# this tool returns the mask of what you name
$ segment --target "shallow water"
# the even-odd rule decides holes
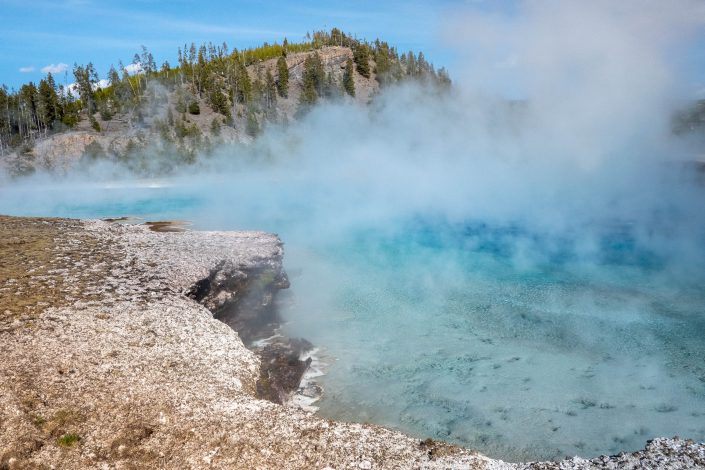
[[[406,233],[398,237],[367,240],[371,245],[324,255],[309,282],[338,276],[333,287],[311,302],[304,299],[289,328],[297,332],[321,332],[310,339],[327,347],[338,359],[323,381],[326,391],[320,413],[340,419],[368,421],[398,427],[414,434],[454,441],[496,457],[512,460],[609,453],[643,447],[645,439],[659,435],[679,435],[702,439],[705,435],[705,324],[702,313],[705,297],[698,285],[669,284],[658,270],[643,265],[613,264],[585,272],[556,264],[522,271],[495,252],[448,244],[429,244]],[[306,312],[326,305],[327,313],[307,316]]]
[[[478,221],[450,222],[429,215],[336,227],[336,236],[317,237],[307,201],[289,197],[301,190],[296,184],[273,195],[252,192],[259,182],[243,185],[242,197],[215,204],[214,195],[176,181],[127,185],[0,189],[0,214],[82,217],[138,216],[148,220],[178,219],[193,221],[199,229],[260,229],[278,232],[286,243],[286,266],[293,284],[281,301],[290,334],[303,336],[315,343],[331,361],[327,375],[321,379],[326,395],[320,403],[320,414],[332,418],[384,424],[418,436],[452,441],[507,460],[549,458],[577,454],[588,456],[641,448],[649,437],[675,435],[705,440],[705,276],[698,266],[685,268],[669,259],[669,252],[639,245],[628,223],[613,222],[595,231],[599,239],[583,243],[578,230],[574,237],[554,237],[517,225],[491,226]]]

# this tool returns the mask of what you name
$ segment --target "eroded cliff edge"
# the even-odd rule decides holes
[[[238,333],[217,318],[218,307],[232,301],[233,289],[210,289],[210,300],[196,292],[199,284],[225,271],[242,274],[249,280],[241,285],[282,282],[282,244],[276,236],[260,232],[188,232],[156,233],[143,226],[126,226],[97,221],[0,217],[0,442],[0,468],[383,468],[705,468],[705,446],[685,440],[654,440],[644,452],[590,460],[574,459],[558,463],[507,464],[449,445],[415,439],[377,426],[332,422],[299,410],[256,398],[261,365],[256,355],[245,347]]]

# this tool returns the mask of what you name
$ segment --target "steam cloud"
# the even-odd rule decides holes
[[[700,273],[705,216],[696,172],[688,163],[699,158],[696,143],[673,135],[670,122],[674,111],[687,104],[692,86],[683,63],[705,23],[705,5],[687,0],[667,4],[655,1],[522,1],[503,14],[467,8],[454,14],[446,29],[462,60],[452,93],[444,95],[422,86],[408,84],[385,90],[370,107],[339,103],[320,106],[300,121],[285,128],[270,126],[254,144],[226,146],[171,181],[201,201],[198,212],[177,215],[195,219],[201,226],[268,229],[280,232],[290,244],[331,241],[356,228],[373,226],[395,231],[400,220],[430,215],[449,222],[477,221],[505,227],[518,225],[538,234],[571,241],[578,257],[589,261],[596,255],[605,227],[627,226],[641,247],[656,253],[682,274]],[[120,169],[98,164],[88,171],[69,175],[58,181],[44,174],[20,183],[5,183],[0,210],[11,213],[59,212],[79,202],[83,192],[68,189],[48,198],[20,191],[20,187],[79,187],[82,181],[118,175]],[[524,245],[516,247],[517,263],[544,261],[539,249]]]
[[[272,177],[307,189],[291,196],[303,201],[312,216],[342,224],[370,216],[384,219],[422,211],[440,213],[457,220],[474,219],[528,223],[554,230],[614,219],[646,223],[655,214],[674,207],[683,214],[678,223],[696,224],[702,218],[688,182],[676,179],[678,164],[695,158],[695,150],[672,137],[669,124],[673,111],[683,105],[689,85],[683,78],[678,61],[705,20],[705,10],[700,2],[600,2],[560,1],[521,2],[512,16],[463,11],[447,28],[454,45],[462,44],[463,65],[452,96],[441,96],[422,88],[409,85],[386,91],[370,109],[348,105],[324,105],[287,130],[271,128],[251,147],[223,147],[219,159],[208,161],[201,177],[188,170],[191,185],[226,166],[234,170],[226,180]],[[278,192],[282,184],[258,192]],[[519,99],[512,103],[504,99],[508,96]]]
[[[577,271],[601,266],[604,234],[626,231],[637,250],[658,258],[659,275],[677,294],[682,286],[698,286],[705,277],[705,211],[702,182],[691,163],[700,157],[698,143],[672,134],[671,118],[692,96],[685,60],[705,22],[705,5],[696,1],[545,1],[522,1],[503,14],[482,11],[482,7],[456,12],[446,31],[463,61],[452,92],[444,95],[422,86],[407,84],[386,90],[368,107],[345,103],[322,105],[288,127],[271,126],[251,145],[222,146],[214,157],[201,158],[196,169],[169,179],[166,204],[149,205],[150,193],[131,190],[130,174],[121,175],[128,190],[112,189],[107,197],[81,183],[88,177],[114,176],[120,170],[103,164],[58,180],[46,175],[0,187],[0,212],[68,216],[115,216],[139,206],[145,214],[192,219],[200,228],[276,230],[287,244],[287,263],[313,275],[291,284],[308,315],[320,324],[331,314],[332,294],[364,275],[377,282],[377,273],[349,273],[340,257],[330,257],[329,250],[351,250],[357,233],[368,229],[394,240],[417,218],[452,225],[478,223],[510,230],[507,252],[515,270],[531,270],[543,265],[567,245]],[[455,282],[461,272],[455,251],[411,268],[430,270],[412,278],[428,296]],[[585,320],[565,320],[565,335],[588,349],[619,341]],[[576,294],[576,302],[605,321],[620,321],[604,313],[604,299],[589,292]],[[609,304],[631,319],[652,308],[648,301],[616,299]],[[558,289],[541,294],[548,310],[569,310]],[[635,349],[662,341],[643,323]],[[301,332],[327,347],[336,340],[336,332]],[[479,282],[475,295],[490,297]],[[583,431],[606,434],[591,424]],[[593,390],[614,386],[601,381]],[[419,319],[408,313],[409,323]]]

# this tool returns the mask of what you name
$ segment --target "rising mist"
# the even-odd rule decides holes
[[[322,104],[289,126],[270,126],[254,143],[223,146],[175,176],[144,182],[115,164],[97,164],[63,176],[38,175],[0,187],[0,212],[25,215],[170,217],[186,219],[203,229],[263,229],[279,233],[286,245],[293,292],[283,307],[292,331],[310,339],[334,357],[322,410],[331,416],[371,420],[481,448],[500,457],[551,457],[566,451],[596,453],[643,445],[643,440],[664,433],[705,434],[692,411],[702,404],[705,392],[698,380],[705,372],[692,364],[705,357],[701,338],[705,252],[705,214],[702,181],[693,163],[703,152],[697,141],[673,135],[671,117],[693,97],[686,61],[705,20],[701,2],[526,1],[508,15],[457,10],[445,28],[462,61],[451,92],[413,83],[385,89],[368,107],[349,102]],[[456,377],[447,364],[482,372],[478,378]],[[612,415],[575,417],[572,409],[613,410]],[[670,385],[651,397],[638,395],[663,380]],[[520,404],[543,398],[551,397],[538,411]],[[482,385],[498,390],[492,400],[481,398]],[[523,369],[506,373],[515,357]],[[534,383],[529,399],[519,391]],[[385,386],[393,398],[379,396]],[[681,411],[663,414],[670,405]]]

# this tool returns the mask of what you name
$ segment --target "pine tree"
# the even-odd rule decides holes
[[[377,40],[374,52],[375,62],[375,72],[377,79],[380,83],[380,85],[390,82],[392,78],[391,76],[392,60],[390,48],[387,43]]]
[[[330,44],[336,46],[341,46],[343,45],[343,41],[344,35],[340,29],[336,28],[332,28],[330,35]]]
[[[352,59],[348,58],[345,69],[343,77],[343,84],[345,92],[352,97],[356,96],[355,95],[354,72]]]
[[[21,86],[19,94],[18,106],[19,118],[18,120],[20,135],[25,138],[31,138],[35,130],[41,131],[41,123],[39,122],[37,110],[38,102],[37,89],[33,82]]]
[[[449,75],[447,71],[444,67],[441,67],[438,71],[437,78],[438,76],[438,81],[442,89],[443,88],[450,88],[451,84],[452,83]]]
[[[142,52],[141,56],[135,55],[139,59],[138,61],[141,65],[143,70],[146,75],[150,75],[152,73],[157,71],[156,63],[154,59],[152,54],[147,49],[144,45],[141,46]]]
[[[98,76],[92,63],[89,62],[85,67],[79,66],[75,63],[73,73],[75,78],[78,91],[83,106],[89,115],[93,115],[97,108],[94,92],[94,88],[98,81]]]
[[[300,103],[303,105],[310,105],[314,104],[318,97],[316,92],[314,78],[310,75],[304,75],[303,80],[303,85],[302,92],[300,96]]]
[[[289,78],[289,73],[287,63],[285,58],[282,55],[277,62],[277,70],[278,76],[276,84],[279,95],[284,98],[288,98]]]
[[[207,50],[205,45],[201,45],[198,51],[197,61],[195,71],[197,91],[199,95],[205,90],[205,83],[207,63]]]
[[[314,104],[321,94],[325,78],[325,73],[323,69],[323,65],[319,55],[316,53],[307,57],[304,62],[303,81],[303,89],[300,98],[300,103],[306,106]]]
[[[245,104],[251,100],[252,96],[252,83],[249,77],[249,75],[245,66],[240,60],[236,60],[236,67],[237,71],[235,80],[236,86],[235,94],[237,102]]]
[[[120,78],[118,73],[114,67],[112,64],[108,73],[108,82],[110,86],[114,87],[120,82]]]
[[[253,98],[251,103],[253,107],[253,109],[255,106],[258,110],[262,108],[266,108],[266,100],[265,85],[258,75],[252,83],[252,96]]]
[[[265,89],[266,105],[267,109],[271,109],[275,107],[277,96],[277,87],[273,77],[269,69],[267,69],[265,79]]]
[[[407,55],[406,66],[406,74],[413,77],[417,75],[417,65],[415,56],[413,52],[414,51],[409,51]]]
[[[188,55],[187,62],[188,66],[187,70],[190,75],[190,79],[193,91],[195,92],[197,90],[196,83],[196,77],[195,73],[194,66],[196,59],[196,45],[192,42],[188,50]]]
[[[369,53],[369,47],[365,44],[360,44],[354,48],[353,54],[354,61],[357,68],[357,72],[362,76],[366,78],[370,78]]]
[[[49,129],[54,127],[54,123],[60,119],[60,109],[58,96],[56,92],[53,78],[50,73],[49,73],[46,79],[40,81],[38,89],[38,107],[39,117],[43,124],[45,129]]]
[[[210,125],[211,132],[213,135],[218,136],[220,135],[221,128],[219,119],[216,117],[214,117],[211,122],[211,127]]]
[[[68,127],[73,127],[79,122],[78,109],[77,104],[70,90],[65,90],[62,84],[59,88],[60,105],[62,110],[61,115],[61,120],[62,124]]]
[[[214,111],[226,116],[226,118],[230,116],[230,105],[227,96],[221,91],[219,87],[215,87],[208,92],[208,97],[211,107]]]

